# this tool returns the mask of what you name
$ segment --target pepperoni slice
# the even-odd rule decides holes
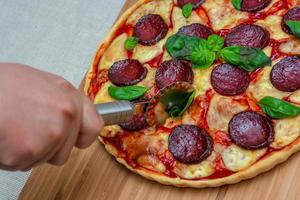
[[[134,28],[133,32],[133,36],[137,37],[139,39],[139,43],[143,45],[149,46],[153,45],[157,43],[163,38],[165,37],[168,31],[168,27],[167,25],[161,16],[156,14],[150,14],[143,16],[137,23]]]
[[[243,69],[233,66],[229,64],[221,64],[214,68],[212,72],[211,77],[211,83],[215,91],[222,95],[227,96],[232,96],[244,93],[248,87],[250,82],[250,76],[248,72]]]
[[[144,113],[138,113],[134,115],[132,119],[128,122],[120,124],[121,128],[122,128],[127,131],[138,131],[148,127],[148,125],[146,117]]]
[[[279,90],[289,92],[293,92],[299,89],[300,89],[300,57],[296,56],[290,56],[285,58],[284,58],[275,65],[272,70],[270,76],[271,81],[274,87],[278,89]]]
[[[166,61],[161,64],[158,68],[156,72],[155,78],[158,89],[162,89],[177,82],[184,82],[193,83],[194,76],[190,62],[180,60],[172,59],[173,60]]]
[[[259,11],[267,7],[271,2],[271,0],[243,0],[241,6],[241,10],[243,11],[250,12],[254,12]]]
[[[282,19],[281,25],[284,32],[291,34],[292,34],[292,33],[290,29],[286,24],[286,21],[291,20],[300,21],[300,5],[299,7],[295,7],[291,9],[286,13]]]
[[[263,148],[268,146],[274,139],[274,132],[273,127],[270,120],[266,117],[262,115],[255,112],[249,111],[245,111],[247,112],[242,112],[237,114],[233,117],[229,123],[229,134],[232,141],[239,146],[244,147],[242,148],[253,150]]]
[[[194,6],[194,8],[198,8],[205,0],[178,0],[177,2],[178,6],[182,7],[181,8],[185,5],[189,3],[193,4]]]
[[[245,25],[240,25],[232,29],[225,39],[225,45],[228,46],[236,46],[234,45],[245,46],[255,48],[262,48],[266,47],[269,41],[270,37],[270,36],[269,32],[260,26],[256,25],[248,24],[243,24]]]
[[[207,39],[209,36],[213,34],[213,31],[208,27],[199,23],[193,23],[193,24],[181,27],[178,32],[178,33],[189,36],[203,38],[203,39]]]
[[[138,60],[130,59],[126,59],[124,60],[118,61],[113,64],[109,70],[108,75],[110,81],[114,84],[118,86],[126,86],[133,85],[143,80],[146,76],[148,72],[147,68],[144,67]]]
[[[193,125],[181,125],[174,128],[170,136],[169,135],[168,146],[169,150],[177,161],[184,163],[197,163],[202,161],[209,157],[212,151],[213,146],[211,138],[205,130]]]

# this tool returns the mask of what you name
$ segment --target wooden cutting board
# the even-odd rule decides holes
[[[45,165],[34,169],[30,177],[21,193],[20,198],[24,200],[35,199],[39,200],[56,199],[75,199],[92,200],[96,199],[103,200],[107,199],[112,200],[118,199],[125,200],[154,200],[201,199],[205,200],[224,199],[229,199],[236,200],[241,199],[245,200],[270,199],[286,199],[291,200],[300,198],[300,161],[300,155],[299,153],[291,157],[288,161],[272,170],[253,179],[241,182],[237,184],[215,188],[201,189],[177,188],[169,186],[164,186],[155,182],[149,181],[131,172],[115,161],[115,159],[108,154],[100,143],[97,142],[89,148],[83,151],[78,150],[74,150],[67,164],[62,167],[56,167]],[[121,12],[133,4],[137,0],[127,0],[124,7]]]

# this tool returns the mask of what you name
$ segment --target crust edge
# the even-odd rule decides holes
[[[130,170],[135,173],[140,175],[150,180],[153,180],[165,185],[171,185],[179,187],[206,188],[204,187],[216,187],[228,184],[232,184],[240,182],[240,181],[252,178],[273,168],[277,165],[285,161],[294,153],[300,150],[300,138],[299,138],[284,148],[271,154],[270,156],[264,159],[258,161],[247,169],[238,172],[232,175],[223,178],[213,179],[189,180],[184,179],[167,177],[163,175],[157,174],[154,172],[149,171],[145,169],[136,169],[127,164],[127,163],[124,159],[117,157],[116,153],[117,151],[114,146],[109,144],[105,144],[100,136],[99,137],[100,142],[104,144],[105,148],[109,153],[115,157],[118,162],[126,166]]]

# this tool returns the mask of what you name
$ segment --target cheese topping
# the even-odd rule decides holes
[[[115,100],[111,97],[110,96],[108,92],[108,87],[113,84],[109,83],[111,82],[107,82],[107,84],[106,82],[98,92],[96,96],[95,95],[94,104],[96,104],[110,102],[114,101]]]
[[[176,33],[177,33],[180,28],[184,26],[189,25],[193,23],[200,23],[205,25],[205,21],[199,17],[195,11],[194,10],[189,18],[185,18],[182,13],[182,9],[178,8],[179,7],[174,7],[172,16],[173,28],[173,32]]]
[[[194,84],[196,91],[196,96],[199,95],[205,95],[206,91],[212,88],[210,81],[211,73],[213,69],[213,67],[211,67],[207,69],[193,69],[194,73]]]
[[[299,107],[300,105],[300,90],[295,91],[292,95],[289,96],[290,101],[291,101],[296,104],[298,104]]]
[[[168,34],[164,39],[160,40],[157,44],[150,46],[144,46],[140,44],[138,44],[135,48],[133,52],[133,59],[137,59],[138,60],[142,63],[145,63],[151,60],[162,53],[163,53],[163,49],[167,39],[170,35]]]
[[[263,74],[261,78],[256,82],[253,84],[254,83],[250,83],[250,85],[247,91],[248,94],[249,92],[249,96],[253,96],[257,101],[261,100],[262,98],[266,96],[270,96],[281,99],[282,98],[289,95],[291,93],[287,92],[283,92],[276,89],[272,84],[270,80],[270,73],[272,69],[271,67],[265,67],[262,72]],[[275,62],[272,63],[275,64]]]
[[[122,130],[120,126],[118,125],[114,125],[110,126],[105,126],[101,132],[100,135],[103,137],[113,137],[117,135],[118,133],[122,132]]]
[[[132,24],[132,25],[136,24],[139,19],[145,15],[150,14],[158,14],[164,19],[167,24],[170,24],[170,18],[172,7],[172,0],[157,0],[144,4],[141,6],[134,12],[130,15],[127,21],[127,24]]]
[[[300,39],[294,38],[296,37],[291,37],[288,41],[280,45],[280,51],[284,52],[283,53],[295,55],[300,55]]]
[[[274,129],[275,133],[275,140],[271,145],[271,147],[276,148],[281,148],[289,144],[299,137],[300,135],[300,116],[298,116],[293,118],[289,118],[278,120],[276,121]]]
[[[124,33],[122,34],[116,38],[114,40],[111,45],[107,48],[101,59],[99,66],[99,68],[103,69],[107,69],[111,67],[113,63],[120,60],[127,59],[127,53],[124,47],[125,40],[127,39],[127,35],[128,34]]]
[[[221,154],[224,164],[226,168],[232,171],[239,171],[247,168],[257,161],[261,156],[265,154],[266,150],[267,149],[255,150],[248,150],[241,148],[236,145],[231,145],[222,152]]]
[[[212,99],[210,105],[209,110],[207,116],[207,121],[209,126],[212,131],[217,131],[219,130],[223,131],[227,131],[228,129],[228,124],[234,115],[247,109],[248,107],[244,105],[242,105],[237,102],[232,100],[232,97],[228,97],[222,96],[218,94],[215,94]]]
[[[234,8],[230,0],[216,0],[212,1],[204,1],[203,6],[206,10],[209,16],[214,30],[218,31],[225,28],[230,28],[234,27],[238,24],[239,20],[248,18],[249,13],[239,11]]]
[[[211,153],[213,154],[208,158],[200,163],[196,164],[185,164],[177,162],[174,170],[179,176],[184,178],[189,179],[201,178],[209,176],[213,174],[215,170],[214,168],[214,164],[213,164],[216,157],[215,153]]]
[[[290,35],[286,33],[282,30],[281,23],[282,17],[277,15],[271,15],[269,16],[263,20],[258,20],[256,23],[256,24],[261,26],[268,30],[272,39],[276,39],[277,40],[287,38],[291,37],[290,36]]]

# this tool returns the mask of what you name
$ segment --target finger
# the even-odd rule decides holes
[[[47,162],[50,164],[55,165],[59,165],[59,166],[64,164],[68,159],[74,147],[77,140],[78,134],[78,129],[74,129],[70,134],[69,137],[66,142],[62,147],[62,148],[57,151],[54,155],[54,156],[50,158]]]
[[[77,140],[76,145],[79,148],[85,148],[89,146],[96,140],[98,135],[99,135],[101,129],[103,128],[104,124],[102,117],[97,113],[95,108],[91,101],[85,96],[83,98],[83,112],[81,126],[79,135]]]
[[[18,166],[12,166],[8,167],[4,165],[0,164],[0,169],[8,171],[16,171],[20,169]]]
[[[62,149],[62,147],[66,145],[68,139],[67,137],[64,141],[60,141],[62,142],[53,149],[47,152],[44,156],[40,157],[41,158],[37,160],[33,163],[29,165],[22,169],[25,169],[21,171],[27,171],[32,169],[42,164],[46,163],[58,153],[58,151]]]
[[[52,148],[51,148],[42,155],[40,156],[36,159],[30,163],[26,163],[28,164],[22,166],[22,171],[26,171],[30,170],[35,167],[42,164],[47,162],[49,160],[66,144],[68,140],[68,137],[65,137],[65,138],[58,143],[59,144],[53,145],[52,144]]]

